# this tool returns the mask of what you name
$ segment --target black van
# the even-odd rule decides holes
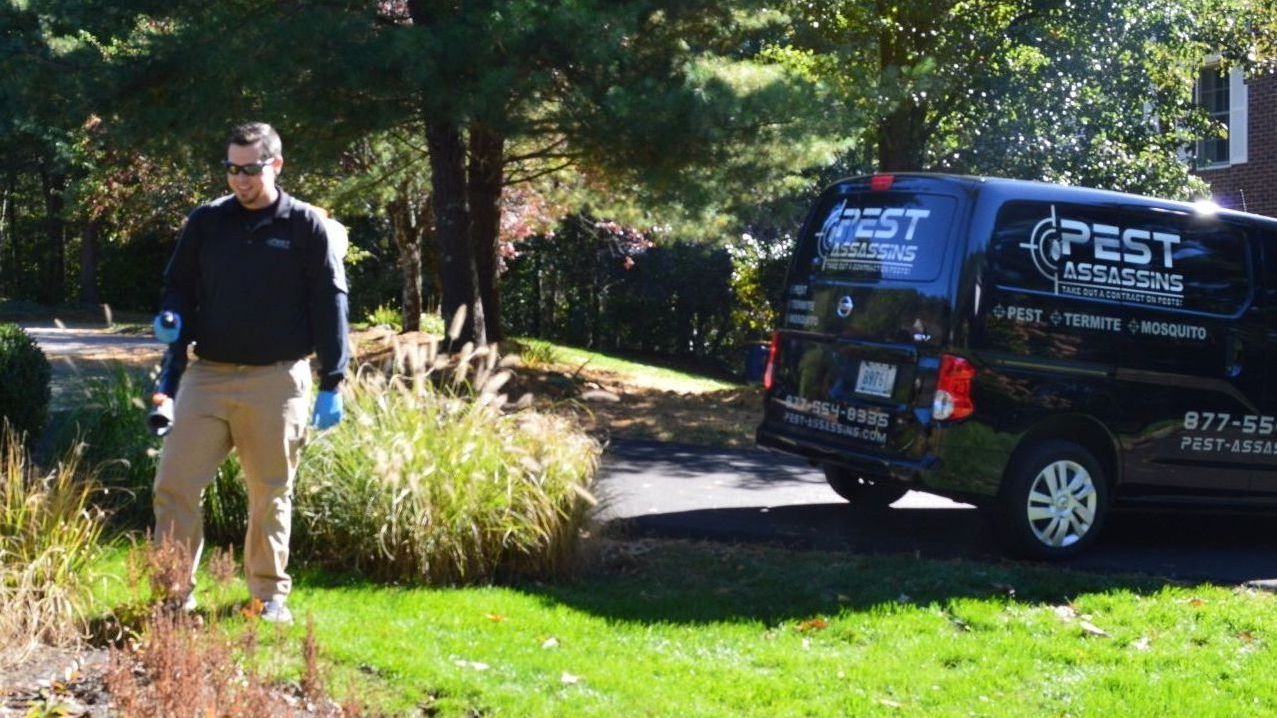
[[[1141,502],[1203,506],[1277,504],[1277,220],[1239,212],[1105,191],[999,179],[899,173],[847,179],[826,189],[802,229],[788,279],[781,327],[773,337],[765,377],[765,415],[757,433],[758,445],[806,457],[823,468],[833,490],[854,503],[887,505],[913,487],[991,508],[1002,539],[1018,553],[1044,558],[1067,558],[1093,541],[1115,503]]]

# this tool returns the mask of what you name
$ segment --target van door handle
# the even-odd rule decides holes
[[[1242,360],[1243,352],[1243,347],[1239,338],[1234,335],[1230,335],[1226,338],[1225,347],[1226,356],[1225,369],[1225,373],[1228,378],[1235,378],[1241,375],[1243,368]]]

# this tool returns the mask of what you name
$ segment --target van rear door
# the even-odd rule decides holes
[[[834,454],[847,451],[889,458],[917,456],[920,423],[914,411],[922,390],[928,407],[941,345],[949,331],[954,279],[951,267],[969,202],[960,180],[898,176],[888,187],[883,176],[837,184],[821,197],[799,239],[787,290],[786,303],[761,435],[768,434]]]

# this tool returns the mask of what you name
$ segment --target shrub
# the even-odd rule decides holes
[[[386,326],[391,328],[396,332],[403,332],[403,321],[402,312],[394,306],[383,304],[365,314],[364,324],[371,326]],[[441,336],[444,332],[444,322],[438,311],[427,311],[419,316],[419,328],[421,332]]]
[[[6,428],[0,441],[0,634],[0,665],[9,660],[18,660],[39,641],[52,644],[68,644],[84,632],[83,610],[90,596],[83,570],[97,555],[103,522],[101,513],[90,509],[90,498],[96,491],[92,477],[85,473],[82,455],[73,448],[56,468],[44,476],[30,463],[17,435]]]
[[[402,312],[398,309],[385,303],[368,312],[364,319],[365,323],[371,326],[386,326],[391,328],[400,333],[403,329]]]
[[[296,555],[339,570],[354,570],[381,580],[430,584],[483,583],[505,575],[546,576],[569,567],[592,500],[588,493],[600,452],[598,444],[566,419],[529,410],[504,411],[505,397],[497,392],[509,375],[498,371],[495,354],[483,350],[448,367],[446,382],[439,371],[389,379],[367,369],[347,383],[348,419],[313,442],[304,454],[296,499]],[[474,395],[466,396],[465,386],[476,387]]]
[[[551,365],[561,362],[561,354],[556,346],[549,342],[532,339],[525,339],[517,342],[517,354],[525,365],[535,367]]]
[[[42,431],[49,414],[51,368],[45,355],[35,342],[19,325],[11,324],[0,324],[0,416],[6,418],[12,428],[21,434],[25,434],[28,445],[34,443]]]
[[[701,242],[664,240],[659,244],[637,238],[613,224],[578,216],[566,220],[553,235],[521,241],[518,256],[510,261],[501,283],[504,317],[512,334],[538,337],[590,348],[692,359],[720,369],[740,370],[741,349],[767,337],[777,322],[792,242],[788,236],[760,239],[746,233],[721,248]]]

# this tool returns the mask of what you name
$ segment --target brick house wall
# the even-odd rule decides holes
[[[1222,206],[1244,210],[1252,213],[1277,217],[1277,73],[1251,78],[1248,82],[1248,105],[1247,120],[1248,134],[1246,162],[1225,167],[1200,169],[1195,172],[1210,184],[1214,200]]]

